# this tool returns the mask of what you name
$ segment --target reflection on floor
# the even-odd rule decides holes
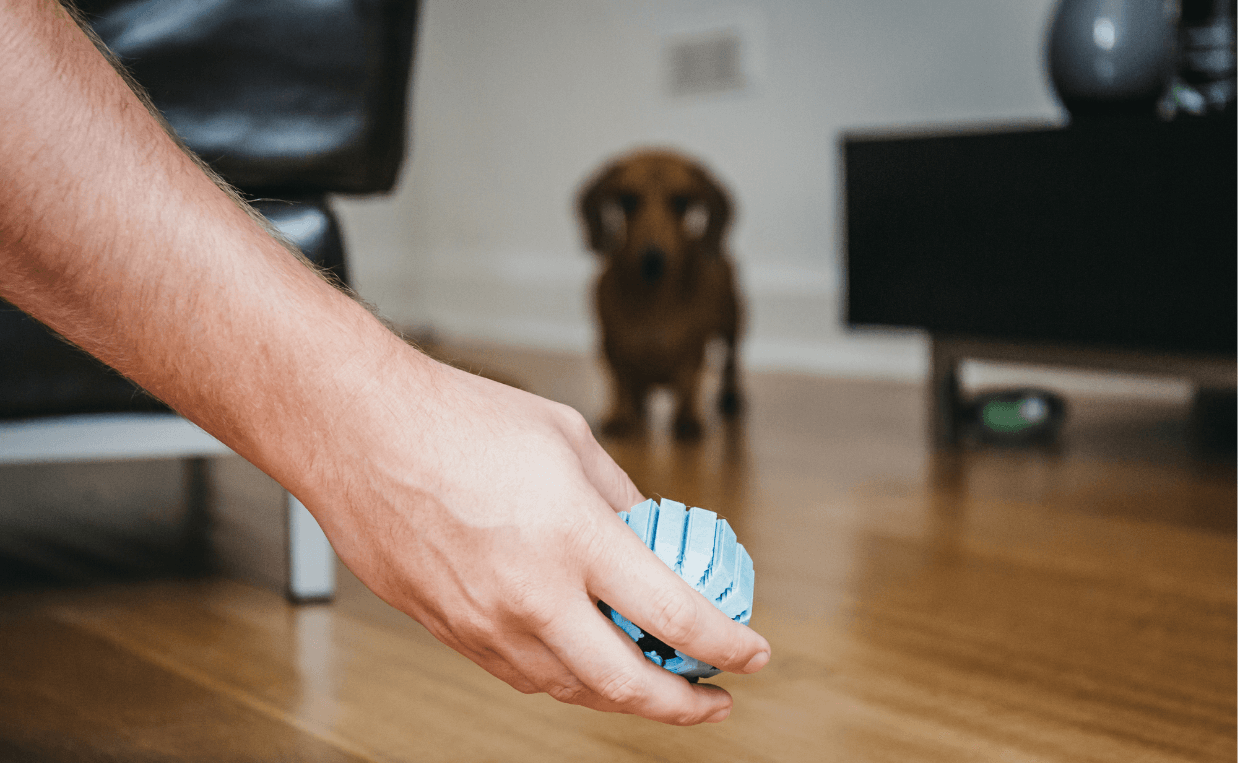
[[[604,444],[644,491],[711,508],[728,518],[756,561],[755,627],[772,640],[776,658],[757,676],[716,678],[737,697],[733,717],[717,727],[678,729],[563,706],[511,690],[435,641],[420,626],[380,602],[344,571],[336,604],[295,608],[269,592],[212,578],[25,590],[0,599],[0,760],[407,760],[1132,761],[1232,761],[1235,747],[1235,470],[1233,458],[1200,456],[1188,444],[1184,409],[1167,404],[1075,399],[1061,443],[1053,450],[975,448],[937,455],[926,449],[921,391],[909,385],[753,373],[747,419],[729,428],[713,417],[700,444],[681,446],[668,438],[665,406],[657,406],[648,432]],[[485,368],[533,391],[578,406],[596,421],[607,393],[597,366],[578,357],[494,348],[459,348],[450,353],[464,366]]]

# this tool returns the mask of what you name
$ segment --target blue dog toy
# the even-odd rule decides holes
[[[619,515],[657,556],[730,618],[746,625],[750,620],[753,600],[754,572],[751,558],[725,519],[719,519],[714,512],[699,508],[686,509],[684,504],[663,498],[661,504],[648,500]],[[674,649],[637,626],[600,601],[598,607],[633,639],[649,660],[671,672],[693,681],[719,674],[720,670]]]

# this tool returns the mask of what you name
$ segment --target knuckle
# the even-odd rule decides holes
[[[586,418],[577,410],[568,406],[562,406],[560,411],[563,430],[571,441],[576,444],[588,442],[592,437],[592,432]]]
[[[490,630],[489,623],[485,622],[480,616],[471,611],[455,615],[450,622],[446,623],[445,629],[452,639],[471,648],[480,648],[488,641],[487,636]]]
[[[573,554],[577,559],[595,562],[604,557],[606,535],[590,517],[585,520],[577,522],[564,530],[562,546],[567,552]]]
[[[539,691],[534,685],[526,681],[517,681],[510,684],[521,693],[527,695],[537,694]]]
[[[677,590],[669,589],[659,593],[653,604],[650,629],[664,641],[673,646],[686,645],[699,634],[700,624],[697,610],[690,599]]]
[[[552,682],[544,688],[545,692],[558,701],[567,704],[579,704],[588,690],[582,683],[574,679]]]
[[[531,580],[516,580],[511,582],[506,593],[506,608],[511,618],[519,623],[523,630],[534,633],[540,633],[550,627],[555,618],[557,609],[543,594],[543,589]]]
[[[644,695],[643,679],[639,672],[625,669],[613,673],[605,678],[598,686],[598,694],[606,701],[622,707],[626,707],[636,704]]]
[[[747,647],[742,642],[736,641],[728,641],[725,647],[718,666],[729,668],[741,668],[749,662],[745,657],[748,651]]]

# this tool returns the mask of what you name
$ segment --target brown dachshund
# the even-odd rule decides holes
[[[601,169],[582,189],[578,201],[589,248],[606,258],[595,292],[595,308],[601,327],[603,351],[613,377],[614,403],[602,427],[607,434],[622,434],[643,422],[647,395],[654,386],[669,386],[676,398],[674,433],[683,440],[698,437],[703,427],[696,407],[707,342],[719,336],[725,341],[726,355],[718,407],[728,418],[738,414],[743,402],[737,378],[737,349],[742,317],[733,268],[722,243],[733,211],[727,193],[703,166],[672,151],[642,150],[620,158]]]

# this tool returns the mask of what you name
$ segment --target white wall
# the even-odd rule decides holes
[[[750,327],[746,353],[750,365],[905,378],[919,377],[926,365],[925,345],[919,334],[852,334],[841,326],[837,140],[841,130],[1058,121],[1063,116],[1049,89],[1040,51],[1053,0],[757,0],[736,6],[698,0],[629,3],[623,0],[426,0],[415,72],[411,159],[394,196],[339,202],[359,291],[398,324],[434,328],[446,334],[553,348],[587,350],[594,340],[588,293],[596,262],[583,248],[571,204],[578,183],[606,157],[641,144],[671,145],[701,158],[731,187],[740,207],[731,241],[749,303]],[[744,90],[677,101],[663,92],[660,49],[666,35],[719,26],[737,26],[744,34],[755,82]]]

